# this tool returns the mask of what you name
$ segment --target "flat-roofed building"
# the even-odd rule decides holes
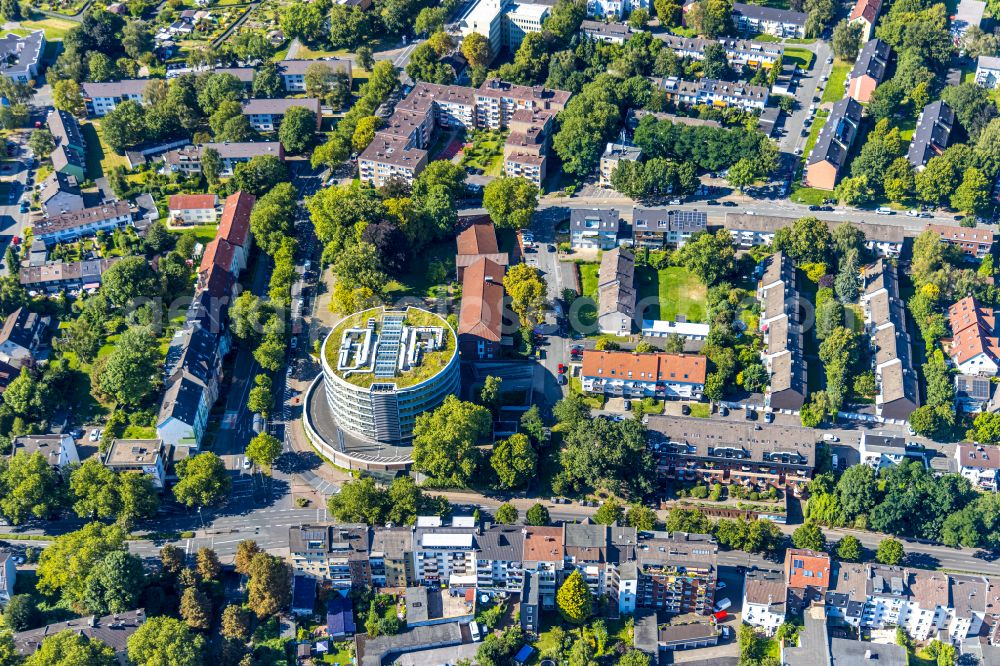
[[[612,578],[612,586],[618,599],[619,612],[631,614],[638,609],[649,609],[673,614],[692,613],[706,616],[712,613],[718,573],[718,544],[709,534],[653,532],[650,538],[642,538],[636,548],[634,561],[620,562]]]
[[[579,209],[573,208],[570,214],[571,247],[581,248],[609,250],[617,246],[621,218],[618,210],[613,208],[605,209]]]
[[[623,44],[634,35],[638,33],[625,23],[609,23],[604,21],[584,20],[581,24],[580,33],[593,40],[614,44]]]
[[[612,174],[619,164],[624,161],[631,162],[637,162],[641,160],[642,152],[638,147],[626,142],[619,143],[608,143],[604,152],[601,157],[599,167],[599,185],[608,188],[612,188]]]
[[[474,586],[476,578],[477,549],[475,528],[438,527],[416,527],[413,538],[414,578],[419,585],[446,585],[450,583],[453,576],[460,580],[470,577]]]
[[[364,588],[372,584],[371,568],[369,562],[371,531],[366,525],[339,524],[332,526],[318,526],[302,525],[289,527],[289,555],[295,573],[323,581],[336,589]]]
[[[166,466],[163,443],[158,439],[114,439],[102,459],[104,466],[117,472],[133,472],[149,475],[154,485],[158,490],[163,490],[166,483]]]
[[[652,415],[648,417],[649,438],[658,461],[658,471],[668,477],[681,481],[731,484],[736,483],[749,487],[802,487],[811,479],[816,461],[816,430],[773,424],[756,424],[743,421],[724,421],[684,417]]]
[[[635,246],[658,250],[683,246],[696,234],[707,231],[707,214],[701,211],[671,210],[637,207],[633,208],[633,238]]]

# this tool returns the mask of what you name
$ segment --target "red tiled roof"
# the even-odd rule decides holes
[[[831,584],[830,570],[831,570],[830,558],[829,554],[803,549],[787,549],[785,560],[785,574],[787,586],[791,588],[803,588],[807,587],[822,588],[828,588]],[[796,562],[801,562],[803,566],[794,566]]]
[[[707,371],[706,357],[698,355],[663,353],[636,354],[628,351],[588,351],[584,351],[582,375],[587,377],[618,378],[646,381],[671,381],[700,384],[705,383]]]
[[[470,225],[457,236],[457,255],[465,255],[498,254],[499,250],[494,225],[488,221],[477,221]]]
[[[214,266],[230,271],[233,264],[233,260],[236,250],[236,246],[223,239],[217,238],[208,244],[204,252],[199,269],[199,273],[205,272]]]
[[[459,320],[458,335],[473,335],[484,339],[500,342],[502,335],[502,325],[504,290],[503,285],[504,267],[488,259],[482,258],[465,269],[463,280],[463,288]]]
[[[995,315],[993,309],[984,307],[976,301],[974,297],[969,296],[958,301],[949,308],[948,318],[952,333],[952,340],[948,348],[949,354],[957,364],[961,364],[985,352],[994,359],[1000,359],[1000,340],[994,335],[995,323]]]
[[[241,191],[229,196],[226,200],[219,227],[216,237],[224,239],[237,246],[245,247],[250,233],[250,216],[256,197]]]
[[[213,194],[184,194],[180,195],[171,195],[169,199],[168,204],[170,210],[190,210],[215,208],[217,201],[217,196]]]
[[[869,23],[874,23],[880,11],[882,2],[881,0],[857,0],[850,15],[850,20],[853,21],[863,17]]]

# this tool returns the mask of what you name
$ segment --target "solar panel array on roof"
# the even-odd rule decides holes
[[[375,360],[375,377],[386,378],[395,376],[405,314],[386,314],[383,319],[382,328]]]
[[[960,376],[956,378],[957,389],[960,393],[964,393],[971,399],[983,401],[989,400],[990,396],[990,380],[984,378],[974,377]]]

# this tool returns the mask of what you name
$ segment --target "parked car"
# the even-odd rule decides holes
[[[828,442],[838,442],[841,440],[837,436],[831,433],[826,433],[822,435],[822,440]]]
[[[686,416],[691,414],[691,410],[690,405],[684,404],[681,407],[682,414]]]
[[[681,203],[682,203],[680,199],[674,198],[676,199],[672,199],[668,202],[669,204],[670,205],[681,205]]]
[[[715,612],[721,612],[731,607],[732,603],[729,598],[723,598],[716,604],[714,608]]]
[[[562,374],[566,373],[567,369],[565,365],[563,363],[559,363],[557,367],[558,374]]]
[[[755,420],[756,416],[755,410],[751,407],[747,406],[745,409],[745,420]]]
[[[732,201],[725,201],[721,204],[725,207],[733,207],[737,206],[737,203]]]
[[[625,399],[623,403],[623,406],[626,411],[630,411],[632,408],[632,404],[631,400],[627,399]]]
[[[764,421],[767,423],[773,423],[774,419],[774,414],[771,412],[765,412],[764,415]]]
[[[557,375],[557,384],[561,386],[567,384],[568,382],[567,376],[564,374],[561,374]]]

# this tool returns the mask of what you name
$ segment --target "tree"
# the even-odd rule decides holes
[[[222,568],[217,555],[212,548],[203,547],[198,550],[196,558],[196,568],[199,578],[204,582],[208,582],[217,580],[221,572]]]
[[[18,594],[10,597],[3,613],[3,622],[7,629],[14,632],[20,632],[34,627],[38,622],[40,615],[34,600],[30,594]]]
[[[510,299],[510,307],[518,316],[522,327],[530,331],[542,320],[547,301],[547,285],[541,278],[537,269],[528,264],[515,264],[508,272],[504,279],[504,287]]]
[[[902,543],[896,539],[886,538],[879,543],[876,553],[876,560],[882,564],[894,566],[900,564],[903,560],[905,555]]]
[[[116,345],[106,358],[106,362],[94,366],[96,385],[100,392],[126,405],[138,405],[153,391],[159,367],[160,357],[156,337],[148,327],[131,327],[121,334]]]
[[[206,630],[211,626],[211,613],[212,605],[207,595],[196,586],[192,586],[185,589],[181,597],[179,611],[181,617],[191,629]]]
[[[438,409],[418,415],[414,429],[413,450],[414,468],[437,480],[463,486],[470,481],[477,465],[477,452],[474,446],[489,434],[492,421],[489,411],[481,406],[459,400],[454,396],[449,395]]]
[[[250,570],[250,564],[257,553],[262,552],[256,542],[252,540],[243,540],[238,544],[234,562],[234,567],[237,572],[243,575],[248,575]]]
[[[859,53],[861,44],[862,28],[861,24],[844,19],[835,26],[832,38],[832,47],[836,57],[848,62],[853,62],[857,57]]]
[[[138,604],[138,600],[145,583],[145,576],[141,559],[125,551],[119,550],[110,553],[96,564],[88,575],[82,601],[89,612],[100,616],[112,613],[121,613],[135,608]]]
[[[479,395],[480,403],[489,409],[495,414],[501,405],[501,396],[502,378],[490,375],[485,378],[485,379]]]
[[[529,181],[521,177],[502,176],[495,179],[484,188],[483,197],[483,205],[489,213],[495,225],[502,228],[523,229],[529,225],[538,200],[538,188]]]
[[[229,494],[231,483],[223,462],[217,455],[211,452],[204,452],[180,461],[176,465],[178,480],[173,489],[176,500],[187,506],[210,506],[219,502]]]
[[[672,262],[685,268],[698,277],[709,288],[730,276],[736,269],[736,252],[732,237],[728,230],[722,229],[713,234],[706,232],[696,234],[671,256]]]
[[[731,15],[733,3],[729,0],[701,0],[696,2],[685,18],[688,25],[692,27],[701,35],[711,38],[726,34],[731,34],[733,30]]]
[[[222,613],[220,632],[224,638],[236,640],[245,641],[249,638],[251,626],[249,613],[238,604],[234,603],[225,606]]]
[[[953,109],[960,124],[965,128],[971,139],[976,139],[983,130],[998,113],[997,108],[989,96],[989,91],[972,82],[968,82],[955,86],[947,86],[941,90],[941,99]]]
[[[360,46],[356,51],[357,62],[363,69],[371,71],[375,64],[373,52],[371,48],[367,46]]]
[[[101,133],[105,141],[114,152],[121,154],[126,147],[135,145],[141,142],[146,132],[145,113],[138,101],[126,100],[120,103],[103,117],[101,125]]]
[[[855,537],[851,535],[846,535],[837,543],[836,550],[836,555],[841,561],[852,562],[856,562],[860,561],[863,553],[861,542]]]
[[[516,507],[510,503],[504,503],[498,507],[494,515],[494,516],[498,523],[506,525],[511,525],[516,523],[519,517],[519,513]]]
[[[628,509],[625,515],[625,524],[643,531],[651,531],[655,529],[657,521],[657,515],[654,509],[638,504],[633,504]]]
[[[566,621],[576,625],[582,625],[592,614],[593,600],[590,591],[579,570],[574,569],[560,587],[557,593],[556,601],[559,612]]]
[[[516,433],[508,438],[500,441],[495,444],[490,460],[491,465],[499,478],[501,487],[506,488],[516,488],[524,485],[534,477],[536,472],[537,455],[527,436],[521,433]]]
[[[351,142],[352,148],[355,152],[360,154],[374,139],[375,133],[381,125],[381,120],[376,116],[367,116],[360,119],[357,124],[353,133]]]
[[[32,131],[28,144],[33,153],[41,160],[48,158],[55,148],[55,141],[51,132],[46,127]]]
[[[977,215],[990,206],[990,199],[991,183],[978,168],[969,168],[965,172],[961,183],[956,189],[951,197],[950,202],[952,207],[969,215]]]
[[[654,6],[656,13],[661,25],[668,27],[679,27],[680,22],[679,18],[682,10],[681,6],[672,0],[654,0]],[[662,52],[667,50],[660,50]]]
[[[200,635],[192,633],[187,624],[177,619],[166,616],[149,617],[127,641],[127,654],[131,663],[137,666],[203,666],[203,656],[205,648],[205,639]]]
[[[291,600],[291,573],[288,565],[280,558],[264,553],[257,553],[250,562],[249,572],[247,605],[260,621],[277,613],[288,606]]]
[[[624,521],[624,509],[621,504],[614,500],[608,500],[600,506],[593,516],[593,521],[598,524],[603,524],[608,525]]]
[[[311,144],[316,128],[316,116],[314,112],[304,107],[295,106],[287,110],[279,128],[278,137],[283,147],[291,154],[297,154],[307,149]]]
[[[63,597],[73,603],[79,602],[83,599],[88,577],[100,561],[113,552],[121,550],[124,546],[125,533],[120,527],[113,525],[108,526],[94,522],[86,525],[79,530],[56,537],[49,546],[42,551],[38,567],[38,589],[45,594],[62,593]]]
[[[74,501],[73,508],[77,515],[83,518],[105,518],[116,516],[120,510],[120,500],[117,490],[117,476],[113,470],[104,466],[97,457],[86,460],[80,467],[72,470],[70,478],[70,491]]]
[[[709,533],[711,529],[711,523],[705,514],[696,509],[688,509],[676,508],[669,511],[665,525],[665,529],[670,532]]]
[[[115,263],[105,271],[102,277],[102,295],[106,296],[111,303],[120,307],[125,306],[138,299],[151,298],[157,295],[159,291],[159,284],[155,273],[143,257],[136,256],[124,258]]]
[[[10,458],[8,463],[0,469],[0,511],[13,525],[20,525],[31,517],[44,518],[49,516],[61,502],[61,492],[57,475],[45,457],[39,451],[32,454],[19,453]]]
[[[53,105],[58,109],[79,117],[85,116],[86,111],[86,107],[81,88],[78,82],[71,79],[63,79],[55,82],[52,87],[52,91]]]
[[[618,661],[618,666],[650,666],[650,657],[642,651],[635,649],[633,649],[626,652]]]
[[[261,414],[265,419],[275,404],[271,389],[271,381],[269,376],[264,374],[258,374],[255,378],[255,386],[249,391],[247,407],[253,412]]]
[[[640,7],[632,11],[629,16],[628,23],[631,27],[638,30],[645,29],[650,19],[650,15],[648,10]]]
[[[526,524],[534,526],[542,526],[547,525],[550,521],[549,511],[545,506],[539,503],[536,503],[529,508],[526,514]]]
[[[755,167],[749,159],[745,158],[740,158],[729,170],[727,179],[732,186],[736,187],[742,192],[748,186],[754,183],[758,178]]]
[[[822,263],[827,261],[833,244],[833,237],[826,223],[821,221],[814,217],[805,217],[797,220],[792,226],[779,229],[775,236],[773,244],[774,249],[782,251],[795,261],[801,263],[811,262]]]
[[[567,43],[579,32],[580,26],[587,15],[587,6],[585,0],[557,0],[545,25],[545,29],[557,37],[562,43]]]
[[[796,548],[818,551],[823,551],[826,546],[826,541],[821,529],[816,523],[809,521],[796,529],[792,535],[792,542]]]
[[[271,190],[280,183],[288,180],[287,169],[277,156],[271,155],[256,155],[248,161],[237,164],[234,168],[233,182],[237,189],[259,196]]]
[[[848,468],[841,476],[837,483],[837,493],[840,498],[844,519],[851,524],[857,517],[868,514],[875,505],[877,500],[875,493],[875,472],[869,465],[855,465]]]
[[[383,521],[384,515],[387,510],[386,499],[383,493],[376,485],[375,480],[371,477],[363,477],[353,481],[349,481],[342,485],[340,492],[330,496],[328,500],[328,509],[331,516],[338,520],[346,522],[363,522],[369,524],[377,524]]]
[[[492,60],[492,56],[489,39],[479,33],[473,32],[464,38],[461,45],[461,51],[471,68],[487,67]]]
[[[24,661],[24,666],[116,666],[118,661],[114,651],[110,646],[98,639],[91,639],[79,632],[68,629],[46,637],[35,652]]]
[[[282,443],[276,438],[266,432],[262,432],[254,437],[248,444],[246,450],[246,457],[254,464],[262,468],[265,472],[270,473],[271,468],[274,463],[283,452]]]

